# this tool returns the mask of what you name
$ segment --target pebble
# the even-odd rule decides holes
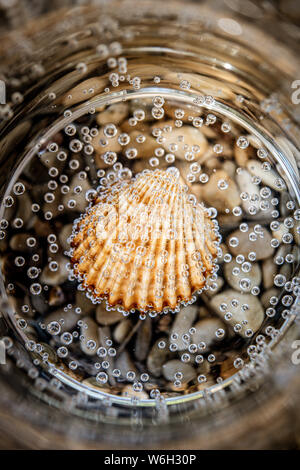
[[[225,213],[226,209],[232,210],[234,208],[240,205],[241,202],[240,197],[240,193],[236,184],[235,181],[230,178],[224,170],[218,170],[211,175],[208,181],[203,188],[202,196],[203,196],[205,202],[211,206],[215,207],[220,213]],[[227,186],[226,189],[221,189],[217,186],[223,181],[225,181]]]
[[[265,309],[269,308],[271,306],[270,303],[270,298],[273,297],[278,297],[280,292],[279,289],[277,289],[273,287],[267,290],[262,294],[261,299],[262,304]]]
[[[56,255],[58,256],[53,257],[51,262],[56,262],[58,267],[56,271],[51,271],[49,264],[45,266],[40,277],[40,281],[46,285],[55,286],[64,283],[68,279],[69,271],[67,267],[69,263],[69,259],[61,255]]]
[[[91,144],[94,148],[97,155],[97,160],[95,157],[95,162],[100,169],[103,164],[103,168],[108,165],[104,161],[101,156],[105,154],[107,151],[119,153],[122,149],[122,146],[118,143],[118,138],[120,134],[120,131],[117,127],[117,132],[115,136],[110,138],[106,137],[104,133],[104,127],[99,130],[98,135],[93,138]],[[103,146],[100,143],[101,139],[103,142],[107,142],[107,145]]]
[[[237,263],[234,259],[230,263],[225,263],[224,268],[224,274],[225,278],[230,286],[234,289],[238,291],[246,292],[250,292],[254,286],[259,286],[261,282],[262,276],[260,267],[258,263],[251,263],[251,268],[249,272],[244,272],[242,269],[242,265]],[[244,278],[247,281],[246,285],[242,286],[241,282]]]
[[[76,325],[78,321],[81,317],[76,313],[75,313],[74,309],[68,309],[66,312],[64,308],[59,308],[61,309],[56,310],[45,317],[45,324],[47,325],[51,323],[52,322],[58,322],[61,326],[61,332],[64,332],[72,330]]]
[[[88,100],[94,96],[104,91],[104,90],[107,85],[107,80],[97,77],[92,77],[82,82],[65,95],[63,99],[63,104],[66,106],[71,106],[80,102]]]
[[[80,308],[82,312],[85,316],[89,315],[95,310],[95,306],[87,297],[85,292],[77,290],[76,293],[76,306]]]
[[[62,305],[66,302],[66,298],[64,292],[60,286],[53,286],[49,294],[49,306],[53,307],[57,307]]]
[[[38,235],[40,237],[47,237],[52,233],[52,229],[50,225],[47,221],[43,221],[37,217],[36,216],[33,228],[37,236]]]
[[[50,212],[52,216],[52,218],[54,218],[60,215],[61,211],[59,209],[60,204],[61,206],[62,198],[61,191],[59,187],[54,191],[52,193],[54,196],[54,200],[51,202],[44,202],[42,208],[43,214]]]
[[[32,209],[32,202],[27,192],[26,192],[19,198],[18,203],[18,207],[17,211],[15,215],[15,218],[21,218],[23,221],[23,226],[26,230],[30,230],[34,225],[36,221],[37,217],[33,214]]]
[[[144,361],[146,358],[149,350],[152,334],[152,320],[149,316],[146,319],[142,321],[141,325],[138,330],[136,337],[135,347],[134,352],[136,358],[140,361]]]
[[[262,277],[264,289],[268,289],[272,287],[274,284],[274,278],[277,273],[277,267],[275,263],[274,262],[272,257],[270,257],[262,262]]]
[[[277,230],[272,231],[272,233],[273,237],[277,239],[281,244],[282,242],[282,238],[285,234],[289,233],[289,229],[282,223],[281,222]]]
[[[64,225],[60,231],[59,230],[58,236],[60,244],[63,250],[67,251],[70,249],[70,245],[67,241],[70,236],[72,232],[73,226],[73,224],[67,224],[65,225]]]
[[[162,366],[170,356],[170,352],[168,346],[168,341],[163,337],[156,340],[151,349],[147,358],[147,367],[149,371],[153,376],[158,377],[162,374]],[[166,343],[165,348],[159,348],[158,345],[162,342]]]
[[[43,315],[49,311],[49,305],[44,292],[43,291],[38,295],[32,295],[30,296],[31,304],[34,310],[40,314],[44,314]]]
[[[280,192],[286,190],[286,185],[284,181],[277,173],[272,167],[267,171],[264,170],[261,163],[255,160],[249,160],[247,163],[247,168],[253,176],[258,176],[264,184],[275,190]],[[278,182],[281,183],[278,186]]]
[[[264,311],[259,299],[251,294],[242,294],[232,289],[228,289],[217,295],[211,300],[210,304],[213,310],[227,323],[224,319],[224,313],[230,312],[232,316],[228,323],[233,327],[237,324],[242,325],[242,322],[246,320],[247,322],[238,333],[242,336],[246,336],[244,332],[248,329],[252,329],[254,333],[260,328],[264,319]],[[223,304],[226,304],[225,312],[221,311],[219,307]],[[237,306],[233,306],[231,302],[235,299],[239,302]],[[241,309],[242,305],[248,305],[248,309],[244,311]]]
[[[98,328],[99,342],[100,346],[107,348],[107,341],[111,340],[111,332],[109,327],[105,326],[106,327],[100,327]]]
[[[292,228],[291,232],[294,238],[296,244],[299,245],[300,245],[300,234],[299,225],[300,224],[296,225]]]
[[[218,217],[218,222],[220,227],[227,231],[229,230],[233,230],[242,220],[242,216],[237,216],[233,214],[224,214],[220,213]]]
[[[202,342],[204,342],[206,346],[205,349],[201,349],[201,353],[203,352],[207,352],[213,343],[219,341],[225,337],[219,339],[216,335],[216,331],[219,329],[223,329],[225,333],[225,328],[223,323],[220,319],[216,318],[206,318],[201,320],[194,324],[196,331],[192,336],[192,343],[197,345]]]
[[[246,214],[251,214],[251,208],[255,207],[255,208],[258,213],[260,210],[260,206],[261,198],[260,193],[259,186],[253,183],[252,176],[247,170],[243,168],[236,174],[236,180],[239,187],[241,193],[244,192],[248,194],[248,199],[244,201],[242,199],[242,206]]]
[[[162,372],[165,379],[169,381],[174,381],[176,380],[175,375],[177,372],[181,372],[183,374],[183,378],[181,380],[182,383],[186,383],[193,379],[196,375],[196,372],[192,365],[187,363],[184,363],[177,359],[173,359],[164,364],[162,368]]]
[[[127,103],[120,102],[109,106],[103,111],[98,113],[97,116],[97,123],[101,126],[103,126],[110,123],[117,125],[119,125],[127,116],[129,111]]]
[[[132,386],[133,385],[129,384],[125,386],[122,391],[122,396],[125,397],[132,398],[136,398],[142,400],[146,400],[150,397],[149,396],[144,390],[139,391],[135,391]]]
[[[183,307],[180,312],[176,314],[175,320],[172,326],[170,333],[169,339],[170,343],[175,343],[180,351],[186,350],[189,344],[189,341],[185,341],[182,339],[182,335],[189,334],[189,330],[193,324],[197,315],[198,306],[193,305],[189,305],[191,306]],[[176,339],[172,339],[172,334],[176,334],[178,338]]]
[[[70,189],[68,193],[63,196],[63,204],[67,210],[82,212],[86,209],[87,205],[87,201],[85,195],[91,188],[88,178],[81,179],[77,173],[71,180]],[[72,205],[71,208],[68,204],[70,200],[75,200],[76,203],[74,207]],[[74,189],[81,186],[81,191],[75,194]]]
[[[245,149],[240,148],[239,146],[235,146],[234,149],[234,155],[236,163],[239,167],[246,167],[250,154],[249,150],[249,146]]]
[[[201,131],[193,127],[185,125],[179,128],[173,128],[171,133],[164,133],[165,141],[163,142],[163,146],[168,153],[172,153],[181,160],[185,160],[185,156],[187,152],[191,152],[192,147],[197,145],[200,147],[200,151],[195,154],[195,161],[207,150],[208,144],[207,140]],[[177,149],[172,149],[172,144],[177,145]],[[187,150],[183,147],[188,144],[188,148]]]
[[[15,251],[28,252],[32,251],[33,249],[27,245],[27,239],[30,238],[30,234],[26,233],[21,233],[14,235],[10,238],[9,243],[10,248]],[[33,248],[35,249],[36,247]]]
[[[128,145],[123,148],[123,152],[126,157],[126,150],[134,148],[137,152],[136,159],[141,158],[148,158],[153,157],[156,149],[160,147],[158,143],[156,142],[155,138],[150,135],[145,134],[138,130],[134,130],[129,133],[130,141]],[[145,141],[142,143],[140,143],[136,140],[141,134],[145,137]]]
[[[102,303],[97,306],[96,311],[96,321],[101,325],[112,325],[124,319],[124,315],[116,310],[106,310],[105,306],[106,305]]]
[[[210,288],[205,291],[207,297],[208,296],[210,298],[212,297],[219,292],[222,288],[224,284],[224,280],[223,277],[219,276],[218,276],[215,282],[210,280],[207,282],[207,286]]]
[[[116,326],[113,332],[113,338],[118,344],[122,343],[132,329],[132,323],[130,319],[124,319]]]
[[[127,371],[132,371],[136,373],[136,368],[131,359],[129,354],[127,350],[124,350],[119,356],[116,360],[115,364],[115,368],[120,370],[122,379],[126,379]]]
[[[226,244],[221,242],[220,247],[222,251],[221,257],[218,257],[218,263],[220,264],[224,263],[224,256],[229,252]]]
[[[223,164],[223,168],[225,172],[226,172],[231,179],[234,179],[236,176],[236,166],[234,162],[230,160],[226,160]]]
[[[191,117],[193,118],[201,116],[202,112],[201,108],[195,108],[197,109],[189,108],[185,108],[184,111],[184,115],[179,119],[183,122],[187,123],[189,122]],[[177,119],[175,112],[180,108],[176,105],[172,105],[168,103],[165,103],[164,108],[166,115],[172,119],[173,120],[177,120],[178,118]]]
[[[99,347],[99,338],[98,327],[92,318],[88,317],[82,318],[83,324],[81,327],[81,335],[85,336],[80,342],[81,348],[84,354],[91,356],[95,355],[97,350]],[[87,327],[86,329],[85,324]]]
[[[260,233],[256,235],[256,240],[252,241],[249,239],[249,235],[254,233],[253,226],[249,226],[249,230],[246,232],[242,232],[238,229],[231,233],[227,240],[227,245],[231,253],[235,256],[241,254],[247,258],[250,252],[256,252],[256,260],[262,260],[270,257],[274,252],[274,248],[272,248],[271,243],[272,238],[270,233],[263,227],[260,228]],[[237,246],[231,246],[230,239],[233,241],[238,240]]]
[[[200,305],[202,306],[199,306],[198,314],[198,318],[201,319],[206,318],[210,316],[210,312],[208,308],[204,305]]]

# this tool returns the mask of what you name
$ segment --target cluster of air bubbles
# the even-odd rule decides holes
[[[222,120],[214,110],[215,100],[213,96],[198,95],[191,106],[168,99],[160,88],[165,77],[156,75],[150,81],[157,91],[150,97],[130,99],[99,107],[93,104],[86,115],[74,120],[72,102],[79,106],[83,98],[89,100],[98,94],[97,83],[89,82],[79,90],[75,88],[66,95],[69,108],[64,111],[62,129],[46,144],[42,139],[30,173],[20,174],[2,200],[3,212],[0,222],[0,248],[7,292],[16,298],[17,326],[28,338],[26,349],[35,358],[29,375],[37,380],[37,386],[44,387],[36,375],[39,364],[57,360],[63,370],[87,386],[134,400],[145,397],[156,401],[198,390],[226,380],[229,362],[232,374],[241,372],[248,362],[253,364],[266,343],[277,336],[283,320],[289,318],[294,299],[300,292],[300,280],[292,272],[299,255],[295,246],[299,239],[300,210],[287,192],[286,182],[269,152],[230,120]],[[211,216],[219,259],[206,286],[178,306],[157,312],[152,309],[123,311],[120,306],[94,302],[93,292],[83,289],[85,278],[78,282],[70,259],[73,227],[88,207],[92,208],[99,196],[113,189],[112,195],[130,183],[135,176],[161,169],[185,186],[191,208],[202,203]],[[136,270],[143,261],[148,275],[140,281],[146,285],[153,272],[153,299],[162,299],[164,282],[171,291],[177,278],[175,274],[165,275],[163,266],[177,265],[163,245],[159,257],[143,257],[143,246],[137,246],[119,231],[117,241],[110,241],[115,253],[101,274],[109,280],[111,265],[119,262],[119,271],[128,269],[129,260],[134,252]],[[103,93],[107,97],[125,85],[134,93],[142,94],[143,80],[139,74],[130,72],[131,65],[120,43],[116,41],[110,44],[98,43],[95,54],[105,65],[107,80]],[[203,258],[191,231],[187,246],[191,264],[203,274],[210,260]],[[108,221],[100,211],[97,215],[98,232],[93,226],[86,233],[85,245],[96,261],[95,243],[101,226]],[[152,222],[137,223],[139,214],[132,214],[137,232],[159,230]],[[182,96],[192,92],[192,83],[178,74],[177,86]],[[180,232],[170,225],[164,244],[180,243]],[[153,199],[163,218],[165,214],[160,201],[165,197],[173,198],[172,192],[157,194],[153,187]],[[81,60],[74,68],[83,81],[89,72],[89,65]],[[179,275],[183,286],[192,274],[185,261]],[[13,114],[12,106],[1,107],[1,117],[8,120]],[[137,191],[131,195],[130,205],[143,200]],[[17,105],[24,99],[20,93],[13,93],[12,102]],[[113,223],[113,195],[106,209],[112,211],[108,222]],[[59,97],[50,89],[46,99],[55,102]],[[127,282],[128,293],[134,292],[134,283]],[[60,387],[54,378],[51,387]],[[86,252],[82,252],[80,262],[84,261]],[[13,346],[6,340],[7,350]]]

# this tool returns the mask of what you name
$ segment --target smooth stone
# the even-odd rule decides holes
[[[185,160],[185,156],[187,152],[191,152],[192,147],[196,145],[200,146],[200,151],[197,153],[195,153],[195,162],[207,149],[208,143],[206,138],[200,130],[196,128],[191,126],[184,125],[179,128],[173,127],[172,132],[164,133],[165,140],[162,144],[165,149],[168,153],[173,153],[177,158],[181,160]],[[170,144],[177,144],[178,147],[177,150],[172,151],[170,148]],[[185,145],[188,145],[188,150],[184,149]]]
[[[294,224],[296,225],[292,228],[291,232],[294,238],[296,244],[299,245],[300,245],[300,235],[299,224]]]
[[[122,146],[119,144],[118,140],[120,133],[119,129],[116,135],[110,138],[106,137],[104,131],[104,127],[99,130],[97,137],[96,135],[92,140],[91,144],[94,148],[97,155],[95,162],[98,168],[104,168],[110,166],[104,162],[101,156],[105,154],[105,152],[110,151],[118,153],[122,150]],[[103,146],[100,144],[100,140],[107,141],[107,145]]]
[[[120,370],[121,374],[121,378],[126,379],[126,376],[129,371],[137,372],[136,368],[127,350],[124,350],[115,361],[115,368]]]
[[[224,263],[224,256],[229,252],[226,244],[225,243],[221,243],[220,245],[221,251],[221,255],[222,256],[218,257],[218,264],[220,264]]]
[[[247,323],[238,333],[245,338],[245,333],[247,329],[251,329],[255,333],[261,326],[264,320],[264,310],[258,298],[250,294],[243,294],[232,289],[228,289],[212,298],[210,304],[215,313],[220,316],[221,319],[233,327],[237,324],[242,324],[246,319]],[[224,320],[224,315],[228,312],[232,313],[232,318],[228,321]],[[231,306],[232,299],[236,299],[239,303],[237,307]],[[221,304],[228,304],[226,309],[223,313],[220,309]],[[240,308],[243,304],[247,304],[250,308],[244,311]]]
[[[169,339],[170,343],[175,343],[177,346],[179,351],[182,351],[188,348],[189,342],[187,342],[182,339],[182,335],[187,334],[189,335],[189,330],[193,324],[197,315],[198,307],[194,305],[190,305],[182,308],[178,314],[176,314],[175,319],[170,332]],[[175,340],[171,339],[173,334],[177,334],[178,338]]]
[[[134,353],[136,358],[140,361],[144,361],[147,357],[150,345],[152,334],[152,320],[149,316],[146,319],[142,321],[141,325],[138,330],[136,337],[135,348]]]
[[[159,148],[159,145],[153,136],[143,133],[137,130],[133,130],[133,131],[129,133],[130,141],[128,145],[124,147],[124,153],[129,149],[133,148],[137,150],[137,154],[136,159],[143,158],[149,158],[154,156],[155,149]],[[143,143],[140,143],[135,139],[142,134],[146,138]]]
[[[236,166],[234,162],[230,160],[226,160],[223,164],[223,168],[225,172],[226,172],[231,179],[234,179],[236,176]]]
[[[259,286],[261,282],[262,276],[260,267],[258,263],[251,263],[251,268],[249,272],[243,272],[242,265],[237,263],[237,262],[233,260],[230,262],[224,264],[224,274],[225,278],[230,286],[234,289],[238,291],[245,292],[250,292],[254,286]],[[250,280],[250,286],[245,288],[240,286],[240,282],[244,279]],[[237,275],[233,274],[233,269],[235,269],[238,268],[239,272]]]
[[[273,230],[272,232],[273,238],[276,238],[281,244],[282,242],[282,238],[285,234],[289,233],[289,229],[282,223],[278,226],[280,227],[276,230]]]
[[[42,291],[39,295],[32,295],[30,296],[31,304],[34,310],[40,314],[44,314],[43,315],[48,312],[49,308],[49,304],[47,298],[46,300],[45,292]]]
[[[65,224],[59,232],[58,237],[60,244],[63,250],[67,251],[70,250],[70,245],[67,241],[71,234],[73,229],[73,224]]]
[[[247,168],[252,175],[260,177],[262,182],[267,186],[279,192],[286,190],[286,185],[284,181],[276,171],[272,168],[266,172],[262,167],[262,163],[258,161],[254,160],[249,160],[247,163]],[[280,183],[279,185],[276,183]]]
[[[96,311],[96,321],[101,325],[107,326],[108,325],[112,325],[125,319],[124,315],[116,310],[108,310],[105,308],[105,304],[102,303],[97,306]]]
[[[15,235],[14,235],[10,238],[9,245],[11,249],[15,251],[28,252],[32,251],[36,249],[36,246],[32,248],[27,245],[27,239],[31,237],[31,235],[27,233],[19,233]]]
[[[242,201],[242,206],[246,214],[250,214],[250,209],[254,206],[257,212],[261,211],[260,210],[260,204],[261,200],[260,191],[260,187],[254,184],[252,180],[253,177],[246,169],[242,168],[236,175],[236,180],[239,187],[240,193],[244,192],[248,193],[249,197],[246,201]]]
[[[232,211],[235,207],[240,206],[241,202],[240,196],[240,192],[235,181],[231,179],[225,171],[221,170],[218,170],[210,176],[208,181],[203,187],[202,196],[205,202],[211,206],[215,207],[219,211],[217,212],[225,213],[226,209]],[[228,185],[226,189],[220,189],[218,186],[219,182],[223,180],[226,181],[227,185]]]
[[[58,285],[64,283],[68,279],[69,271],[67,267],[69,263],[69,259],[61,255],[59,255],[55,257],[54,256],[52,261],[56,261],[58,263],[58,267],[56,271],[51,271],[48,264],[45,266],[40,277],[40,281],[45,284],[52,286]]]
[[[48,237],[53,231],[53,230],[50,225],[47,221],[43,221],[37,217],[36,217],[34,221],[34,224],[33,229],[37,236],[42,237]]]
[[[111,340],[111,332],[109,327],[105,326],[103,327],[99,327],[98,330],[99,342],[100,346],[105,347],[107,350],[107,341]]]
[[[292,269],[291,265],[286,263],[280,267],[279,272],[280,274],[285,276],[286,280],[290,280],[291,279]]]
[[[158,377],[162,374],[162,366],[167,360],[170,356],[170,351],[168,346],[168,342],[165,337],[161,337],[153,345],[151,349],[147,358],[147,367],[149,371],[153,376]],[[163,341],[166,343],[165,348],[158,348],[158,344]]]
[[[99,112],[96,119],[98,124],[101,126],[111,123],[118,125],[127,117],[129,111],[127,103],[120,102],[122,103],[118,103],[111,105],[101,112]]]
[[[62,305],[66,302],[66,297],[64,292],[60,286],[53,286],[50,291],[49,294],[49,306],[54,307],[58,307]]]
[[[184,383],[188,382],[193,379],[196,375],[196,371],[195,370],[192,366],[191,364],[185,363],[177,359],[174,359],[169,361],[162,366],[162,372],[165,379],[169,381],[174,381],[177,379],[174,377],[177,372],[181,372],[183,374],[183,378],[179,380],[183,383]]]
[[[149,396],[144,390],[139,391],[135,391],[132,386],[133,385],[129,384],[125,386],[122,391],[122,396],[125,397],[132,398],[136,398],[142,400],[146,400],[150,397]]]
[[[210,310],[204,305],[200,305],[202,306],[199,306],[198,314],[198,318],[200,319],[204,319],[205,318],[210,317]]]
[[[261,302],[264,308],[266,309],[270,307],[272,307],[274,306],[270,304],[270,301],[271,297],[278,297],[280,293],[279,289],[273,287],[267,290],[262,294],[261,298]]]
[[[44,214],[48,212],[52,214],[52,218],[54,218],[60,215],[61,211],[60,212],[59,207],[61,204],[63,199],[62,196],[61,191],[59,186],[58,188],[51,193],[54,195],[54,200],[51,202],[44,202],[42,206],[42,210]]]
[[[274,278],[277,273],[277,266],[274,262],[272,257],[262,261],[262,277],[263,285],[266,290],[270,288],[274,285]]]
[[[250,159],[251,153],[248,146],[246,149],[243,149],[237,146],[235,146],[234,151],[234,155],[236,164],[240,167],[246,167],[249,157]]]
[[[271,245],[272,238],[270,233],[263,227],[261,227],[260,234],[256,234],[257,238],[254,242],[249,239],[249,235],[253,233],[253,226],[250,225],[248,232],[242,232],[239,230],[234,231],[228,236],[227,241],[227,245],[231,253],[235,256],[242,254],[247,258],[250,252],[256,252],[256,260],[262,260],[270,257],[274,253],[274,249]],[[237,238],[239,242],[237,246],[231,246],[229,240],[233,238]]]
[[[82,350],[86,355],[91,356],[95,355],[99,346],[99,339],[98,326],[95,322],[91,317],[85,317],[81,320],[83,321],[83,325],[81,327],[81,333],[84,337],[85,338],[80,341],[80,345]],[[88,341],[92,341],[95,343],[95,347],[91,347],[88,343],[90,342]],[[84,328],[86,324],[87,328]]]
[[[113,332],[113,338],[118,344],[122,343],[132,329],[132,323],[130,319],[124,319],[116,326]]]
[[[72,89],[64,96],[63,101],[64,106],[71,106],[75,104],[79,103],[83,101],[87,101],[94,96],[104,91],[104,90],[107,85],[107,80],[99,77],[92,77],[80,83]]]
[[[80,176],[76,175],[72,179],[70,185],[70,189],[68,193],[64,195],[62,201],[65,208],[67,210],[82,212],[85,210],[88,205],[86,198],[86,194],[91,188],[88,178],[82,179],[78,177]],[[76,200],[76,205],[70,208],[67,203],[71,200]],[[74,193],[74,188],[81,186],[81,193]]]
[[[228,231],[235,229],[238,224],[242,221],[242,215],[237,215],[239,216],[230,213],[226,214],[224,214],[220,213],[218,217],[218,222],[220,227],[225,230]]]
[[[56,310],[45,317],[45,324],[47,325],[52,322],[58,322],[61,326],[61,332],[64,332],[72,330],[76,325],[78,321],[81,318],[73,309],[69,309],[65,312],[63,308],[59,308],[61,309]]]
[[[33,212],[32,211],[32,202],[30,197],[27,192],[24,192],[18,199],[18,207],[17,211],[15,215],[15,218],[21,218],[23,221],[23,227],[28,230],[32,228],[33,227],[35,223],[37,218]]]
[[[206,295],[210,298],[219,292],[222,288],[224,284],[224,280],[223,277],[219,276],[215,279],[217,280],[212,282],[210,279],[207,283],[207,285],[208,289],[205,292]]]
[[[82,313],[82,314],[86,315],[86,316],[91,314],[95,309],[96,305],[92,303],[90,299],[87,298],[86,293],[85,291],[81,291],[77,290],[76,293],[76,306],[80,308]]]
[[[216,331],[219,329],[223,329],[225,332],[225,327],[223,323],[220,319],[216,318],[206,318],[201,320],[194,324],[196,331],[192,336],[192,343],[197,345],[202,342],[206,343],[206,348],[201,352],[206,352],[214,342],[218,342],[225,338],[225,334],[223,338],[218,338],[216,335]]]

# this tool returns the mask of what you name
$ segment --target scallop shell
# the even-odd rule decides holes
[[[110,306],[117,306],[126,312],[136,308],[142,312],[153,311],[157,312],[176,308],[180,303],[194,301],[193,294],[205,287],[208,277],[214,272],[219,240],[217,222],[211,219],[209,212],[195,197],[187,192],[187,186],[183,185],[178,175],[178,170],[172,171],[146,170],[128,181],[121,181],[112,184],[105,189],[75,223],[71,241],[71,261],[75,277],[82,283],[81,288],[87,291],[92,300],[99,301],[105,298]]]

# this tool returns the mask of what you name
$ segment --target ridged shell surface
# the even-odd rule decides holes
[[[208,278],[214,271],[218,245],[218,233],[216,221],[212,220],[208,211],[187,189],[175,172],[157,170],[146,171],[127,181],[113,183],[103,190],[82,216],[75,221],[71,242],[71,260],[75,277],[81,282],[81,288],[87,290],[90,297],[96,301],[100,301],[105,298],[110,306],[118,306],[126,312],[136,308],[142,312],[160,311],[176,308],[180,303],[191,301],[194,293],[204,288]]]

